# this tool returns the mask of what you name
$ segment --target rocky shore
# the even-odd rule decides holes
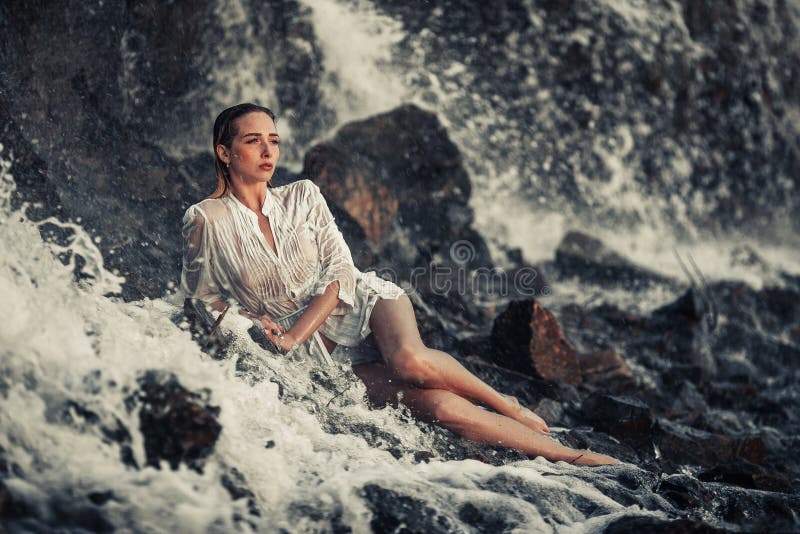
[[[551,259],[532,265],[512,246],[496,257],[475,227],[470,198],[482,192],[470,182],[462,154],[438,115],[410,103],[345,125],[295,158],[303,164],[299,175],[279,168],[277,185],[308,177],[320,186],[361,270],[373,270],[404,287],[412,298],[425,342],[452,354],[497,389],[514,395],[541,415],[567,445],[605,452],[637,466],[636,475],[603,473],[586,481],[607,488],[610,500],[662,513],[664,518],[623,517],[607,527],[607,533],[646,528],[654,532],[797,531],[800,505],[800,375],[800,276],[774,269],[758,252],[742,246],[737,261],[769,271],[769,282],[759,289],[739,280],[705,280],[697,270],[678,280],[638,265],[584,230],[567,231]],[[16,201],[33,221],[52,216],[80,223],[94,237],[108,267],[125,276],[121,300],[162,299],[174,289],[180,266],[180,220],[184,210],[213,190],[213,161],[206,151],[182,157],[168,139],[177,124],[191,124],[197,116],[189,103],[210,97],[202,82],[226,60],[207,51],[222,22],[208,16],[214,4],[141,2],[128,11],[68,1],[70,39],[62,32],[54,5],[34,1],[36,15],[27,21],[7,5],[0,6],[0,143],[15,165]],[[531,159],[586,153],[594,136],[614,131],[618,122],[632,122],[637,102],[647,109],[648,141],[664,135],[681,143],[650,144],[642,154],[643,179],[657,194],[674,194],[664,162],[668,152],[699,152],[686,188],[714,196],[726,180],[735,185],[703,222],[716,229],[797,212],[797,206],[771,207],[792,194],[790,181],[772,178],[796,175],[799,152],[789,124],[798,100],[797,47],[783,45],[797,39],[783,2],[748,2],[728,12],[705,2],[682,2],[671,23],[656,28],[661,41],[616,27],[624,17],[610,16],[598,31],[619,54],[597,55],[592,39],[579,31],[600,7],[588,2],[544,2],[545,17],[537,22],[516,17],[516,2],[505,3],[487,18],[542,40],[533,64],[499,69],[503,92],[513,93],[518,76],[539,69],[544,92],[563,96],[560,111],[542,119],[528,101],[514,101],[523,123],[543,122]],[[119,448],[119,461],[133,470],[152,468],[188,469],[200,473],[225,429],[207,392],[186,390],[180,376],[145,371],[125,398],[128,414],[138,419],[138,429],[68,399],[49,415]],[[322,100],[319,73],[323,56],[303,5],[286,0],[279,15],[259,12],[257,28],[277,27],[268,52],[284,47],[274,65],[276,92],[301,145],[337,122]],[[326,433],[353,433],[399,457],[405,453],[400,439],[376,425],[347,425],[326,405],[316,405],[280,377],[259,375],[251,354],[229,353],[224,338],[205,349],[217,359],[233,359],[242,379],[276,381],[282,400],[312,407]],[[453,525],[430,504],[375,483],[358,490],[372,513],[373,530],[449,531]],[[415,461],[476,459],[496,466],[524,459],[517,453],[468,443],[431,426],[433,449],[414,451]],[[112,491],[88,494],[85,508],[61,507],[56,522],[95,531],[113,531],[102,510],[117,497]],[[23,467],[6,459],[0,446],[0,519],[35,517],[38,512],[5,482],[26,477]],[[220,481],[234,499],[246,499],[250,518],[263,515],[244,475],[229,466]],[[635,298],[654,290],[671,296],[670,302],[654,309],[605,303],[601,292],[614,290]],[[498,531],[514,526],[467,504],[460,509],[459,520],[477,529]],[[541,169],[548,190],[578,195],[571,168]],[[468,39],[485,30],[455,16],[450,25],[425,34],[438,50],[448,30]],[[536,501],[511,477],[496,476],[483,490]],[[342,392],[342,378],[311,370],[308,380],[334,398]],[[748,19],[774,21],[784,32],[763,38],[741,26]],[[600,292],[579,302],[560,298],[560,287],[576,283]],[[615,82],[633,69],[636,90],[618,100]],[[44,223],[42,238],[69,244],[69,231]],[[133,432],[143,435],[146,465],[139,465],[131,452]],[[485,55],[471,67],[488,78],[498,68]],[[482,44],[499,55],[505,32],[496,30]],[[776,75],[765,46],[791,67]],[[156,18],[180,37],[165,42]],[[387,11],[404,14],[402,3],[380,2]],[[65,253],[62,262],[75,261],[77,279],[84,260]],[[496,88],[476,85],[476,91],[488,99]],[[96,58],[103,48],[115,51],[105,63]],[[643,48],[660,60],[642,63]],[[188,317],[176,311],[174,323],[184,325]],[[602,121],[595,116],[602,106],[610,112]],[[460,2],[451,2],[444,11],[459,11]],[[208,325],[195,324],[198,340]],[[716,60],[729,67],[720,71],[711,68]],[[720,44],[735,41],[737,54]],[[705,47],[694,54],[689,39]],[[428,24],[410,16],[409,26]],[[413,49],[410,37],[398,45]],[[707,103],[722,106],[720,116]]]

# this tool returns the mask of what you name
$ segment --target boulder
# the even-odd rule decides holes
[[[175,375],[159,371],[147,371],[139,380],[139,390],[125,400],[130,411],[138,406],[140,427],[144,440],[146,464],[158,468],[162,460],[167,461],[172,469],[177,469],[181,462],[201,473],[203,461],[212,451],[222,429],[218,419],[220,408],[208,404],[210,392],[206,390],[199,392],[192,392],[182,386]]]
[[[546,380],[566,382],[572,384],[580,384],[582,379],[580,368],[574,347],[565,338],[555,317],[535,299],[521,301],[512,301],[505,310],[495,319],[491,334],[492,343],[496,350],[491,356],[493,362],[524,373],[529,373]]]
[[[648,406],[636,398],[595,393],[583,401],[582,408],[582,417],[598,430],[605,432],[647,454],[652,451],[652,439],[654,419]]]
[[[715,496],[713,490],[705,486],[695,478],[685,474],[679,473],[663,476],[658,485],[654,488],[657,493],[663,496],[680,509],[689,510],[702,509],[712,503]]]
[[[314,181],[320,188],[331,207],[347,214],[347,218],[356,222],[365,239],[360,242],[347,238],[356,257],[370,260],[374,263],[357,265],[363,270],[371,269],[419,294],[427,304],[456,321],[460,317],[465,328],[477,329],[491,320],[472,302],[486,273],[493,267],[485,241],[472,227],[473,215],[468,203],[472,187],[460,154],[435,115],[412,105],[404,105],[391,111],[342,126],[331,141],[312,147],[305,157],[302,175]]]
[[[653,311],[647,319],[646,328],[651,332],[660,334],[658,350],[663,358],[685,365],[696,366],[701,370],[700,380],[704,381],[714,376],[717,371],[716,363],[710,349],[710,335],[714,325],[710,314],[709,303],[698,290],[691,288],[676,300]]]
[[[762,438],[758,436],[749,436],[737,437],[708,432],[677,423],[659,419],[656,425],[654,441],[667,463],[676,466],[686,464],[709,466],[732,462],[737,459],[742,459],[754,464],[761,464],[766,460],[767,452],[766,446]]]
[[[578,359],[581,371],[583,385],[595,389],[617,393],[629,391],[635,387],[636,381],[633,373],[623,357],[613,350],[606,350],[584,354],[579,354]]]

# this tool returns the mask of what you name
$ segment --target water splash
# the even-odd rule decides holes
[[[203,353],[180,318],[179,296],[128,303],[105,295],[115,279],[98,260],[89,271],[95,281],[88,285],[75,280],[73,263],[65,265],[57,258],[64,248],[42,240],[37,223],[27,220],[21,211],[9,211],[11,161],[3,159],[0,238],[5,253],[0,259],[0,287],[6,304],[0,324],[0,454],[11,469],[2,482],[26,514],[11,521],[11,530],[62,528],[126,528],[180,532],[249,530],[332,530],[335,525],[346,525],[356,532],[369,532],[380,517],[402,517],[409,505],[423,515],[408,519],[440,521],[457,529],[469,529],[476,517],[498,517],[516,529],[537,530],[558,524],[565,528],[599,528],[621,514],[652,514],[609,498],[602,485],[628,492],[629,483],[614,482],[617,476],[642,476],[634,466],[609,467],[592,472],[562,463],[553,464],[541,459],[495,467],[474,461],[446,461],[447,450],[463,446],[444,432],[413,423],[406,413],[392,408],[371,411],[365,403],[363,385],[342,367],[328,377],[303,362],[286,361],[261,350],[243,330],[244,323],[226,319],[223,328],[231,342],[226,359],[215,360]],[[210,403],[219,406],[222,433],[201,474],[185,467],[173,471],[166,465],[137,469],[121,461],[120,445],[102,432],[103,425],[126,429],[133,461],[145,466],[146,453],[137,411],[128,401],[144,372],[151,370],[174,374],[186,389],[210,391]],[[96,247],[78,224],[67,226],[77,237],[70,242],[71,252],[94,262]],[[220,480],[234,468],[240,473],[253,499],[233,499]],[[430,463],[415,463],[418,451],[433,452]],[[251,503],[262,515],[250,514]]]

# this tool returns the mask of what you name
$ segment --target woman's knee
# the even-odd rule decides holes
[[[451,429],[455,429],[464,426],[467,422],[467,401],[461,397],[449,391],[436,389],[424,390],[423,395],[427,397],[429,418],[434,422]]]
[[[389,360],[392,367],[398,377],[405,381],[414,384],[423,385],[437,379],[437,373],[435,367],[426,353],[427,348],[420,344],[401,345],[390,357]]]

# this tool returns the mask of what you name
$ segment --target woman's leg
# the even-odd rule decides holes
[[[506,416],[487,411],[475,405],[451,391],[440,389],[421,389],[408,386],[402,379],[382,364],[364,364],[353,366],[354,372],[366,383],[369,399],[376,404],[396,403],[399,398],[402,403],[410,408],[413,414],[420,419],[441,425],[471,441],[512,448],[531,456],[542,456],[552,461],[564,461],[588,465],[598,465],[616,463],[613,458],[586,450],[576,450],[563,446],[544,435]]]
[[[370,325],[379,349],[391,369],[395,374],[408,383],[422,388],[448,390],[460,396],[488,406],[528,427],[532,430],[549,433],[549,429],[544,421],[530,410],[521,406],[516,398],[498,392],[471,373],[449,354],[425,346],[421,339],[410,299],[404,295],[397,300],[380,299],[373,310],[370,320]]]

